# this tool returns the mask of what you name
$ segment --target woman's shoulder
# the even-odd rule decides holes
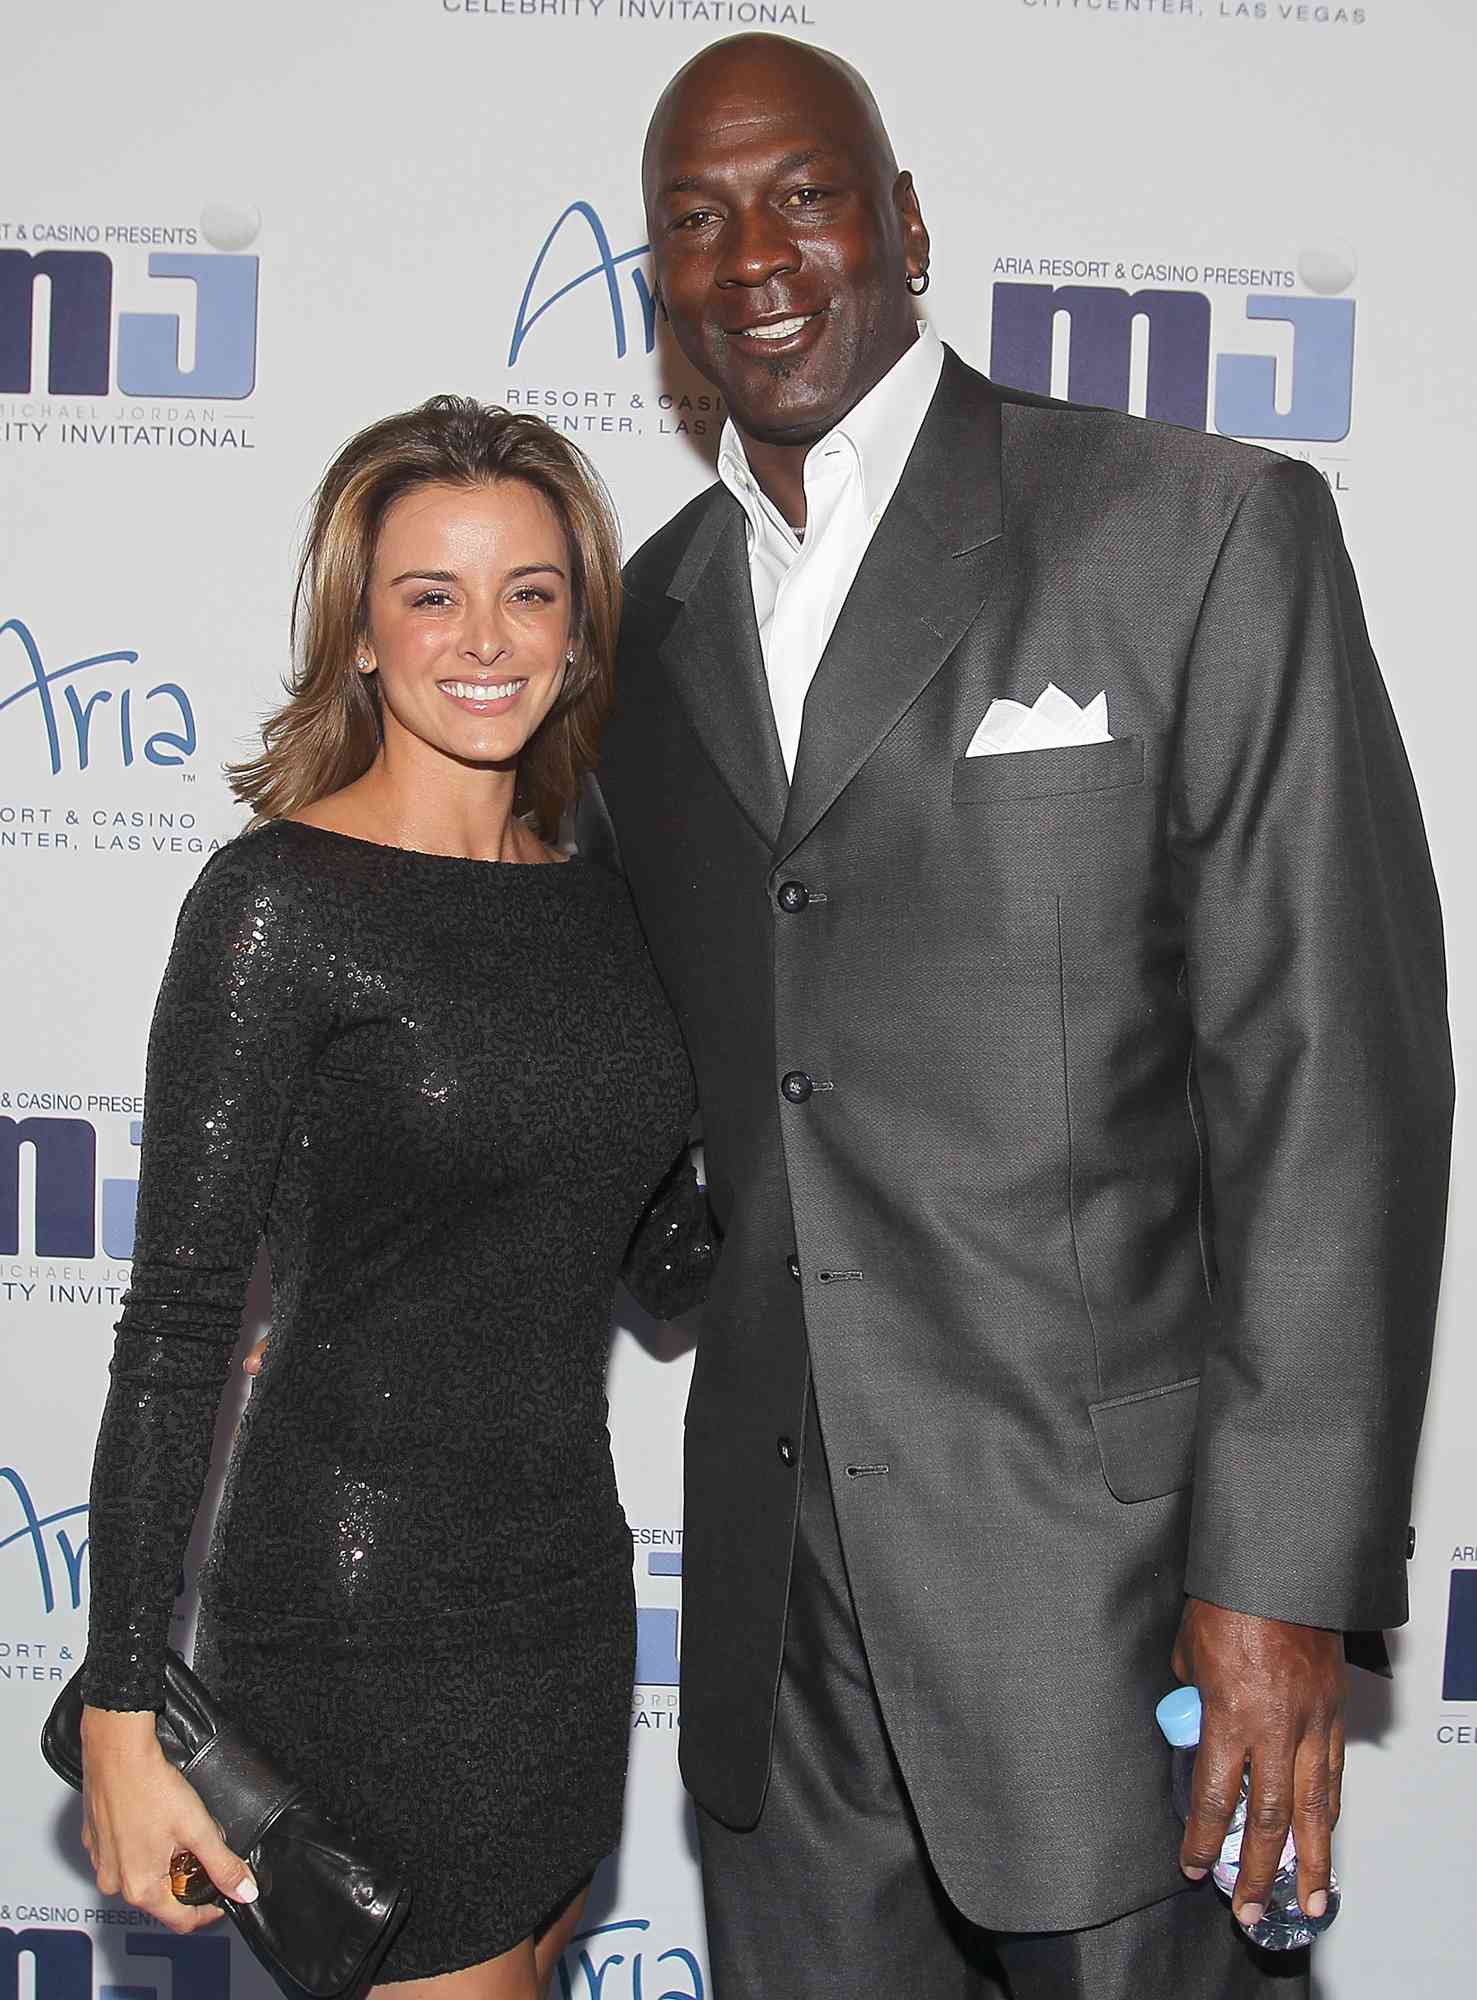
[[[296,839],[297,822],[272,819],[247,828],[222,845],[205,863],[183,902],[180,925],[195,930],[217,928],[238,929],[244,920],[262,929],[268,924],[302,926],[321,905],[323,884],[331,869],[330,858],[316,851],[316,843]]]

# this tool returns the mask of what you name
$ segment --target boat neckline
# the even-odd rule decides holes
[[[289,827],[357,847],[414,860],[447,864],[457,867],[533,875],[546,874],[562,875],[572,866],[577,867],[583,858],[572,854],[563,862],[521,862],[442,854],[373,840],[284,816],[272,819],[256,831],[263,832],[270,827]]]

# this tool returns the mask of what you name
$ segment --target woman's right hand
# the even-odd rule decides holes
[[[159,1746],[153,1711],[111,1711],[88,1707],[83,1708],[83,1840],[103,1895],[119,1896],[175,1933],[187,1934],[217,1919],[222,1912],[214,1906],[188,1906],[176,1900],[170,1887],[170,1863],[181,1850],[193,1853],[219,1892],[234,1902],[254,1902],[258,1888],[247,1864],[227,1847],[214,1820],[189,1782],[168,1762]]]

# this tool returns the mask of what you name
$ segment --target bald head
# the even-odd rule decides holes
[[[680,68],[662,92],[649,122],[643,154],[643,193],[650,206],[653,169],[669,131],[689,119],[709,119],[716,113],[726,127],[742,128],[746,112],[792,92],[807,95],[819,120],[839,134],[844,131],[859,151],[870,159],[880,180],[890,184],[898,172],[894,150],[871,88],[855,68],[837,55],[785,37],[749,32],[712,44]]]
[[[664,90],[650,122],[643,157],[643,189],[657,281],[679,347],[722,392],[748,446],[804,448],[843,417],[911,345],[916,333],[908,282],[927,267],[928,242],[909,174],[900,172],[874,96],[855,70],[837,56],[776,35],[746,34],[709,46],[685,65]]]

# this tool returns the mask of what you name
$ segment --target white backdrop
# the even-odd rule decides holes
[[[0,1025],[0,2000],[225,2000],[265,1988],[246,1956],[210,1937],[178,1947],[88,1885],[71,1804],[33,1752],[40,1720],[83,1643],[87,1470],[129,1244],[146,1020],[177,904],[205,854],[238,826],[219,768],[248,744],[284,662],[291,559],[306,497],[332,451],[363,422],[445,388],[538,409],[593,450],[635,544],[704,482],[722,412],[653,339],[636,171],[643,122],[664,78],[693,51],[743,25],[773,25],[841,50],[871,77],[934,234],[932,316],[967,357],[1013,380],[1269,438],[1317,463],[1333,484],[1424,800],[1447,910],[1462,1068],[1474,1033],[1469,744],[1477,717],[1465,607],[1473,446],[1470,78],[1477,41],[1468,0],[1370,0],[1362,6],[1219,0],[366,0],[355,5],[9,0],[0,153],[0,449],[9,532],[0,565],[0,845],[7,944]],[[1348,1899],[1318,1964],[1323,1999],[1468,1992],[1477,1928],[1468,1889],[1477,1758],[1477,1517],[1467,1173],[1460,1136],[1441,1346],[1418,1498],[1413,1625],[1399,1638],[1395,1688],[1360,1689],[1340,1857]],[[571,2000],[701,2000],[707,1981],[700,1909],[676,1769],[675,1643],[681,1595],[678,1443],[688,1361],[653,1328],[615,1341],[612,1427],[637,1557],[642,1659],[625,1845],[599,1887],[586,1939],[555,1984]]]

